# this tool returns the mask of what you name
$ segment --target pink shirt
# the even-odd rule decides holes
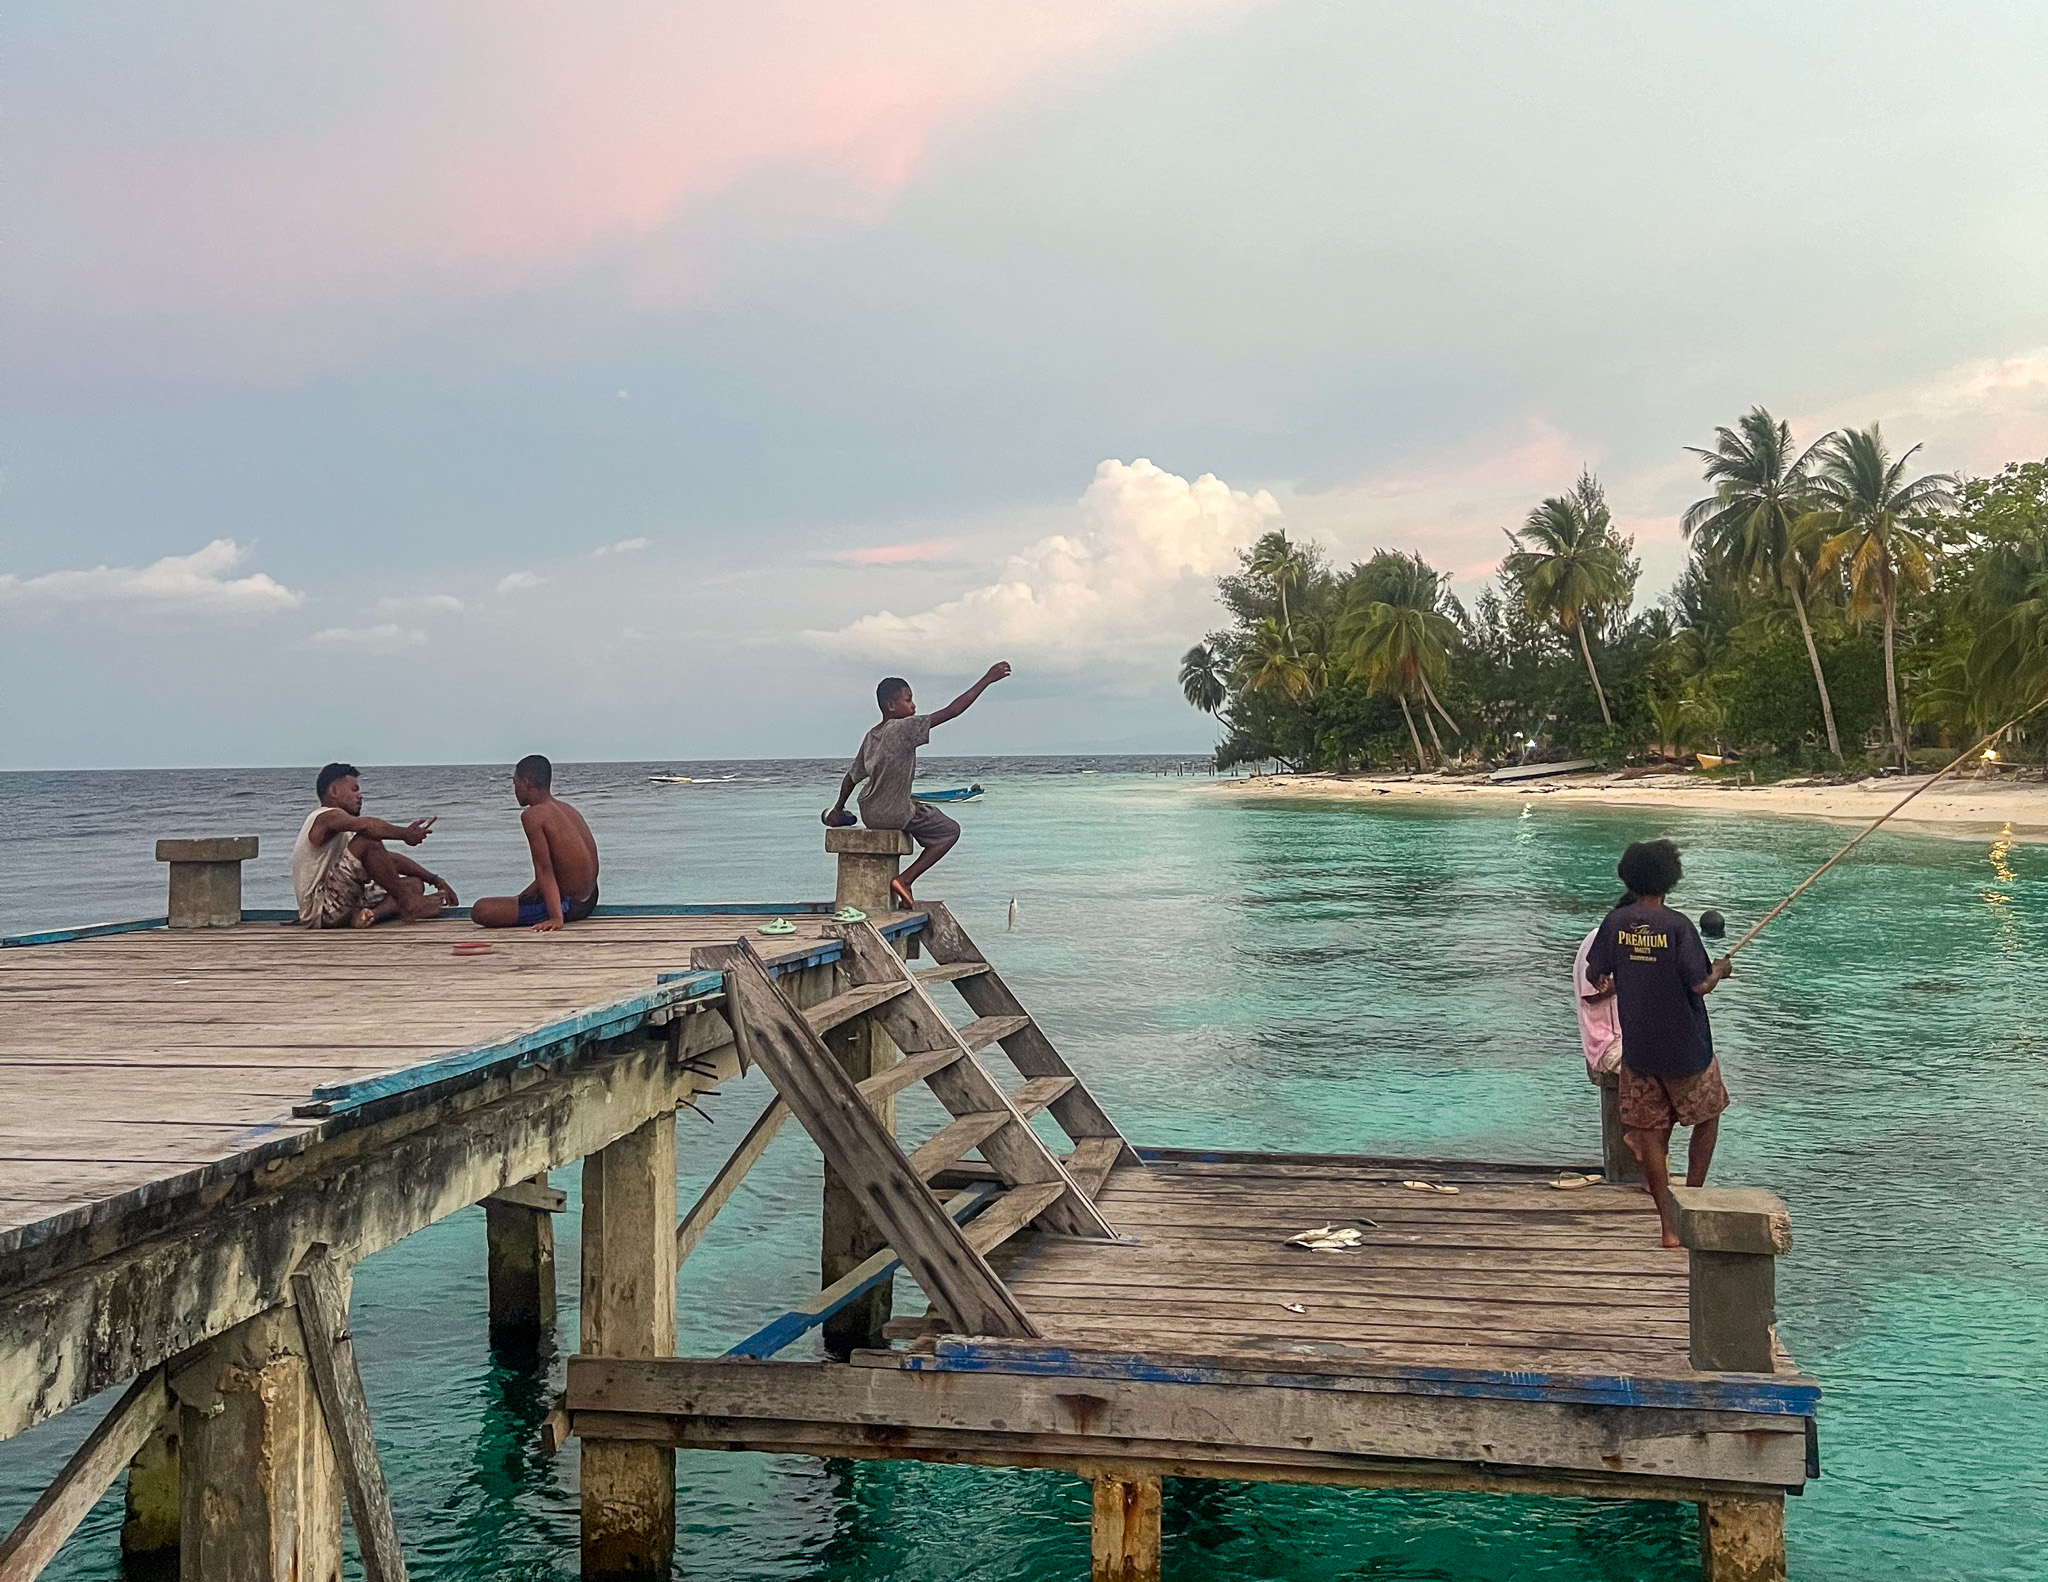
[[[1590,1080],[1600,1073],[1612,1073],[1619,1069],[1621,1061],[1621,1033],[1616,996],[1611,995],[1597,1003],[1584,998],[1591,991],[1587,978],[1587,957],[1599,930],[1597,924],[1581,943],[1575,955],[1573,981],[1582,1048]]]

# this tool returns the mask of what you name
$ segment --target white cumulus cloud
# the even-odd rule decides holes
[[[1009,559],[1000,579],[918,613],[877,612],[832,632],[805,633],[813,645],[844,656],[962,670],[998,657],[1025,659],[1045,669],[1072,670],[1105,663],[1130,668],[1152,667],[1195,640],[1214,618],[1214,578],[1236,568],[1238,552],[1276,524],[1280,508],[1270,493],[1237,491],[1208,473],[1190,483],[1142,458],[1133,462],[1103,461],[1078,503],[1075,530],[1042,538]]]
[[[523,570],[510,573],[501,578],[495,587],[495,592],[501,595],[511,594],[540,586],[546,580],[532,572]]]
[[[649,544],[649,539],[643,536],[636,536],[622,539],[611,544],[598,546],[590,552],[593,558],[609,555],[622,555],[644,550]]]
[[[392,656],[426,644],[427,638],[423,631],[391,622],[363,628],[328,628],[314,633],[309,641],[321,647],[352,650],[380,656]]]
[[[106,604],[152,610],[218,616],[266,615],[297,608],[305,598],[262,572],[234,578],[228,576],[248,551],[233,540],[218,538],[190,555],[164,557],[142,568],[100,566],[86,570],[62,570],[28,578],[0,573],[0,603],[54,606]]]
[[[465,607],[461,598],[443,593],[388,597],[378,600],[376,612],[380,617],[393,618],[408,614],[423,614],[428,615],[461,613]]]

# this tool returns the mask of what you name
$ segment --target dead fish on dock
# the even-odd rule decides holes
[[[1457,1186],[1434,1182],[1415,1180],[1408,1180],[1401,1183],[1405,1188],[1412,1190],[1437,1192],[1447,1194],[1456,1194],[1460,1190]]]
[[[1321,1227],[1303,1232],[1285,1239],[1284,1245],[1300,1246],[1315,1251],[1355,1250],[1363,1243],[1362,1231],[1352,1227],[1339,1228],[1332,1223]]]
[[[1306,1313],[1307,1309],[1303,1304],[1292,1302],[1282,1302],[1278,1304],[1284,1309],[1293,1313],[1300,1314]]]

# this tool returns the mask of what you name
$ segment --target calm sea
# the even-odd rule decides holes
[[[1840,832],[1816,823],[1567,809],[1258,805],[1138,760],[928,760],[929,784],[982,782],[987,799],[960,810],[968,836],[927,887],[950,902],[1129,1132],[1146,1143],[1549,1159],[1596,1157],[1598,1121],[1575,1046],[1567,976],[1573,947],[1616,890],[1611,865],[1623,840],[1669,833],[1687,850],[1686,908],[1719,907],[1740,930],[1830,853]],[[1712,1005],[1735,1102],[1715,1166],[1720,1182],[1773,1186],[1792,1206],[1797,1250],[1780,1267],[1783,1338],[1823,1386],[1823,1478],[1787,1511],[1792,1570],[1801,1579],[2042,1578],[2048,1560],[2048,848],[1879,835],[1762,938]],[[540,1456],[536,1428],[559,1381],[495,1367],[485,1346],[483,1217],[470,1210],[365,1263],[356,1280],[357,1345],[416,1578],[572,1578],[576,1569],[576,1460]],[[1081,1484],[1057,1475],[703,1454],[679,1462],[682,1571],[729,1582],[1054,1582],[1085,1568],[1087,1507]],[[1698,1575],[1689,1508],[1183,1484],[1167,1490],[1167,1576],[1179,1579],[1686,1579]],[[161,911],[164,878],[149,849],[158,835],[259,833],[248,903],[285,905],[288,844],[310,803],[310,770],[0,775],[0,930]],[[818,822],[838,763],[565,766],[558,789],[585,809],[604,847],[608,901],[783,899],[830,893]],[[802,1133],[788,1128],[685,1269],[678,1298],[683,1350],[714,1353],[814,1287],[819,1164]],[[468,897],[525,882],[523,853],[503,768],[410,768],[365,774],[372,812],[442,817],[425,855]],[[88,1428],[83,1408],[0,1447],[0,1522],[11,1522]],[[710,1173],[767,1098],[760,1078],[728,1087],[711,1126],[684,1115],[684,1194]],[[101,1505],[48,1576],[113,1578],[118,1495]],[[574,1344],[574,1171],[561,1234],[565,1343]],[[657,771],[700,777],[686,787],[650,784]]]

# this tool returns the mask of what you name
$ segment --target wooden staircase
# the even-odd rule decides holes
[[[1057,1050],[942,905],[928,907],[927,943],[938,965],[914,973],[870,923],[835,924],[830,931],[843,941],[843,992],[807,1008],[796,1007],[749,942],[697,949],[692,965],[724,973],[727,1009],[743,1061],[763,1068],[779,1097],[755,1128],[763,1147],[784,1113],[795,1115],[837,1173],[857,1187],[863,1209],[934,1304],[964,1333],[1031,1338],[1039,1333],[984,1256],[1026,1227],[1087,1239],[1116,1238],[1092,1201],[1112,1168],[1137,1156]],[[874,1024],[902,1053],[901,1059],[857,1084],[823,1042],[826,1033],[859,1020]],[[870,1106],[921,1082],[952,1119],[906,1151]],[[955,1219],[968,1205],[940,1198],[930,1183],[962,1169],[990,1182],[995,1192],[964,1225]],[[999,1046],[1025,1080],[1007,1092],[977,1058]],[[1047,1111],[1075,1143],[1066,1156],[1053,1153],[1029,1122]],[[929,992],[948,983],[963,996],[975,1019],[956,1027]]]

